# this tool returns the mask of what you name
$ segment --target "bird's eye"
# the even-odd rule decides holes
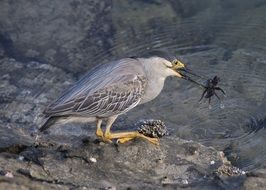
[[[179,61],[175,60],[172,62],[173,66],[174,66],[178,64],[178,62]]]
[[[172,67],[177,68],[183,68],[186,66],[182,63],[177,59],[176,59],[172,61]]]

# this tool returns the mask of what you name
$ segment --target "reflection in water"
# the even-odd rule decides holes
[[[208,28],[192,27],[198,23],[197,19],[193,18],[174,25],[165,24],[161,23],[161,29],[142,28],[141,32],[135,34],[134,43],[129,43],[127,40],[128,31],[120,31],[114,40],[115,46],[107,52],[100,52],[94,59],[103,62],[120,56],[140,54],[149,50],[159,48],[168,50],[179,56],[186,63],[198,74],[206,77],[197,81],[203,83],[207,78],[211,78],[216,75],[221,78],[220,86],[225,90],[227,94],[220,105],[218,100],[213,99],[212,108],[208,110],[208,102],[198,103],[202,91],[199,87],[185,81],[176,81],[176,79],[169,79],[163,94],[149,105],[151,108],[142,107],[142,110],[138,109],[133,113],[140,112],[138,115],[162,119],[167,122],[172,131],[172,135],[176,135],[183,138],[197,140],[207,145],[211,145],[223,150],[225,149],[229,157],[240,167],[246,169],[253,169],[262,166],[266,159],[266,151],[263,145],[266,135],[265,130],[266,110],[266,59],[265,52],[266,38],[255,40],[257,42],[252,44],[252,39],[257,36],[250,36],[250,30],[259,27],[265,29],[265,19],[257,23],[236,24],[229,22],[214,22]],[[229,155],[236,155],[235,160]]]

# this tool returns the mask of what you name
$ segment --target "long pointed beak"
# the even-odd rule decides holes
[[[179,73],[182,77],[184,79],[194,83],[204,88],[206,87],[202,84],[200,83],[199,83],[191,78],[191,77],[186,74],[190,74],[190,75],[202,78],[202,77],[194,73],[192,73],[194,72],[186,67],[185,67],[183,68],[178,69]]]
[[[201,78],[202,77],[194,73],[193,72],[192,70],[187,68],[188,67],[183,67],[185,68],[181,68],[180,70],[185,72],[194,76],[199,77]]]

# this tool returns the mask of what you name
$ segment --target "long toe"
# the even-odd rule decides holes
[[[151,143],[157,145],[159,145],[159,139],[157,138],[148,138],[150,139],[145,139],[147,140]]]
[[[121,138],[117,139],[117,143],[123,144],[136,138],[132,138],[130,137],[128,138]]]
[[[105,137],[103,137],[101,138],[103,142],[108,143],[112,143],[113,141],[112,140]]]

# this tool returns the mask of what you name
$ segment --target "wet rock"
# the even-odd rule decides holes
[[[75,73],[83,71],[84,67],[90,67],[96,63],[87,61],[94,57],[99,49],[105,50],[111,45],[108,36],[112,36],[112,29],[109,15],[111,2],[105,1],[100,2],[96,0],[84,1],[77,1],[69,0],[61,2],[57,2],[49,1],[30,1],[26,3],[5,1],[0,1],[0,25],[2,26],[0,30],[0,46],[5,56],[14,58],[20,62],[37,61],[44,63],[48,63],[53,65]]]
[[[244,189],[249,190],[249,189],[252,190],[258,189],[260,190],[265,189],[266,183],[266,169],[262,168],[263,169],[260,169],[253,171],[249,173],[248,173],[246,181],[245,180],[243,187],[244,185]]]
[[[72,146],[63,146],[59,135],[59,139],[53,138],[55,146],[49,147],[42,147],[28,148],[21,153],[16,157],[0,157],[0,167],[12,173],[15,181],[8,181],[10,187],[19,180],[23,179],[37,185],[44,183],[48,187],[56,185],[56,188],[67,187],[102,188],[123,189],[127,188],[138,189],[146,187],[152,189],[156,188],[169,187],[173,188],[180,187],[187,187],[192,186],[206,180],[213,181],[213,172],[217,170],[224,161],[220,154],[213,148],[206,147],[197,143],[167,136],[162,138],[159,146],[153,145],[141,139],[137,139],[128,143],[115,146],[112,144],[101,145],[92,138],[87,138],[85,141],[78,137],[72,141]],[[216,164],[212,165],[210,161],[215,161]],[[17,159],[21,155],[25,159]],[[39,140],[46,141],[44,137]]]
[[[266,169],[264,168],[260,168],[262,169],[258,169],[249,173],[248,176],[252,177],[256,177],[265,178],[266,180]]]
[[[42,182],[34,182],[31,180],[27,178],[19,176],[14,177],[16,178],[9,179],[1,177],[0,178],[0,185],[1,189],[9,190],[20,189],[24,190],[33,189],[43,190],[50,189],[63,190],[67,190],[70,188],[59,184]]]
[[[247,190],[264,190],[266,185],[265,178],[249,177],[244,183],[244,189]]]
[[[6,152],[14,154],[18,154],[24,150],[29,146],[33,144],[34,141],[30,137],[26,135],[22,132],[13,129],[0,127],[0,153],[5,152]]]
[[[1,83],[0,88],[0,100],[1,114],[0,126],[14,128],[25,128],[33,130],[42,122],[42,113],[47,104],[53,100],[55,95],[59,95],[63,89],[69,86],[73,81],[73,77],[65,72],[50,65],[42,64],[38,62],[32,62],[22,63],[14,60],[14,59],[5,58],[0,60],[0,73],[3,78],[4,83]],[[8,109],[4,108],[8,107]]]
[[[43,167],[44,162],[43,164],[43,161],[39,158],[44,157],[44,152],[40,149],[38,149],[34,147],[30,147],[28,148],[24,151],[20,153],[20,156],[21,160],[29,162],[31,162],[42,167]]]

